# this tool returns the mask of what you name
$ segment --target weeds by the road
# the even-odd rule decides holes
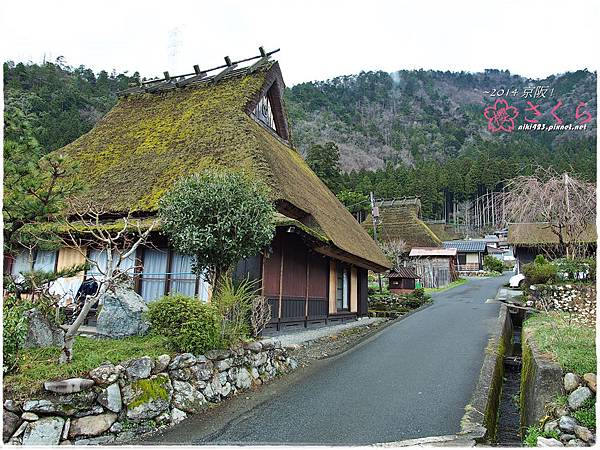
[[[547,313],[539,313],[526,320],[524,328],[530,330],[540,351],[553,354],[563,369],[568,372],[573,372],[581,375],[590,372],[596,372],[596,359],[595,328],[571,322],[567,313],[549,312]]]
[[[458,278],[458,279],[452,282],[447,286],[442,288],[426,288],[424,289],[426,294],[431,294],[433,293],[445,291],[464,284],[468,282],[468,279],[464,278]]]

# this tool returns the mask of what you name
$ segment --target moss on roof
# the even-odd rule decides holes
[[[400,239],[405,241],[410,248],[415,247],[436,247],[441,246],[442,242],[428,226],[418,217],[418,208],[410,205],[392,206],[387,206],[383,205],[379,208],[380,218],[380,225],[378,229],[382,240],[387,241]],[[372,229],[372,219],[370,213],[362,224],[365,229]]]
[[[533,246],[548,244],[558,244],[558,237],[552,232],[548,223],[515,223],[508,226],[508,243],[512,245]],[[596,224],[589,224],[583,234],[577,240],[577,242],[584,243],[594,243],[597,239]]]
[[[136,94],[120,98],[116,106],[89,132],[56,152],[71,156],[79,165],[81,177],[88,187],[82,200],[89,201],[111,213],[122,213],[131,210],[137,213],[152,213],[156,211],[159,199],[179,179],[215,165],[243,170],[264,180],[272,189],[272,201],[285,200],[312,215],[317,224],[312,231],[326,238],[338,248],[382,268],[389,267],[389,263],[377,245],[329,190],[311,170],[296,151],[274,136],[247,114],[248,105],[256,101],[271,71],[279,72],[278,63],[272,63],[251,74],[246,73],[215,83],[204,83],[152,94]]]

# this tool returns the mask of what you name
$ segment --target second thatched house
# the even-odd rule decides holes
[[[170,78],[125,92],[116,105],[92,130],[60,150],[78,163],[82,179],[87,186],[86,198],[107,212],[106,220],[117,218],[131,211],[139,218],[152,217],[156,212],[159,199],[178,180],[210,166],[242,169],[262,179],[271,187],[273,200],[277,209],[275,239],[263,253],[239,263],[237,274],[247,274],[260,281],[262,294],[268,298],[272,307],[272,328],[298,327],[351,320],[367,313],[367,271],[383,272],[389,268],[388,261],[374,241],[307,165],[299,153],[291,145],[291,134],[282,99],[284,84],[279,65],[264,55],[250,67],[240,68],[230,61],[224,70],[212,77],[201,73],[185,79]],[[148,302],[175,291],[207,300],[211,288],[191,272],[191,257],[175,252],[157,232],[149,245],[140,249],[130,263],[136,266],[136,289]],[[63,249],[45,257],[53,260],[43,263],[58,269],[82,261],[77,252]],[[87,256],[101,260],[103,256],[99,249],[89,248]],[[70,281],[74,289],[90,273]]]

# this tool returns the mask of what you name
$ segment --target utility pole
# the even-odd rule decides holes
[[[371,190],[370,195],[371,211],[373,227],[373,236],[376,243],[378,244],[377,229],[377,223],[379,216],[379,208],[375,205],[375,201],[374,196]],[[378,280],[379,290],[382,294],[382,281],[380,272],[378,275]]]

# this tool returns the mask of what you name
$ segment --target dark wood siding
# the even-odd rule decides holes
[[[363,316],[368,315],[368,271],[365,269],[359,268],[357,273],[358,283],[358,315]]]
[[[260,281],[261,277],[261,256],[257,255],[252,257],[246,258],[238,262],[232,276],[234,280],[239,281],[243,280],[247,278],[251,280],[256,280]]]
[[[306,268],[307,260],[307,248],[297,235],[288,233],[283,239],[284,245],[283,284],[283,297],[302,298],[306,298],[307,282],[307,272]]]
[[[281,244],[279,236],[276,236],[271,245],[271,251],[269,255],[263,259],[263,295],[267,297],[279,297],[281,262]]]
[[[329,258],[309,251],[308,261],[309,265],[308,307],[308,319],[318,319],[327,317],[328,311],[328,291],[329,269]]]

